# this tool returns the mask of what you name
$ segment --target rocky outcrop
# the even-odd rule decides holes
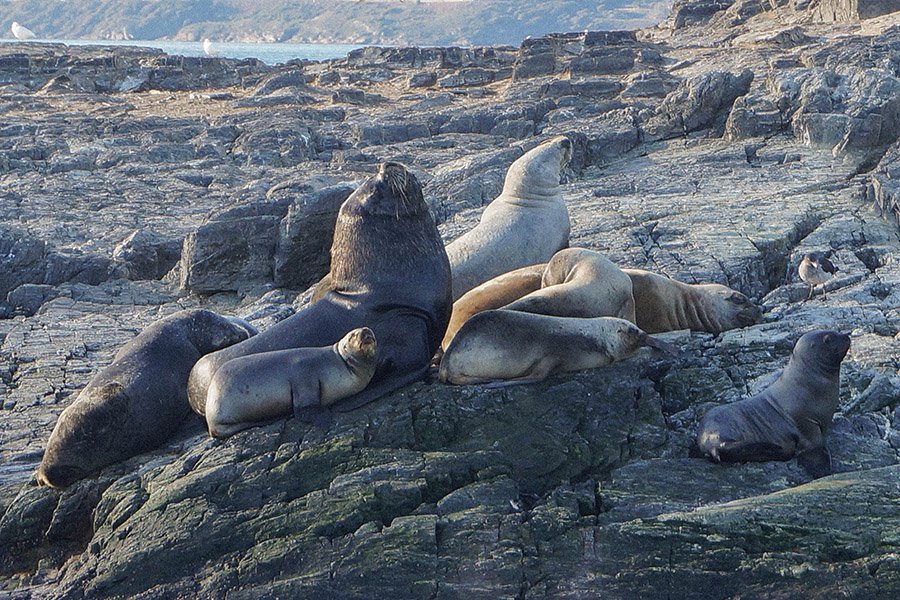
[[[812,3],[783,3],[773,20],[772,4],[745,1],[678,25],[633,32],[560,34],[527,40],[519,48],[365,48],[341,60],[253,70],[238,82],[216,63],[184,64],[141,51],[112,62],[38,46],[10,62],[0,94],[0,278],[7,303],[0,308],[0,592],[15,598],[190,597],[469,598],[697,598],[830,596],[893,597],[899,593],[896,531],[900,450],[898,157],[897,56],[900,30],[884,17],[836,26],[804,19]],[[317,425],[281,419],[218,441],[193,421],[157,451],[130,459],[61,492],[36,487],[30,480],[57,414],[134,333],[166,314],[195,305],[243,316],[262,330],[303,308],[313,283],[325,273],[335,212],[345,196],[383,160],[403,161],[423,183],[427,200],[447,241],[474,227],[514,160],[547,137],[568,134],[575,152],[561,186],[572,219],[571,246],[596,248],[618,264],[650,269],[685,281],[726,283],[763,306],[763,323],[717,335],[675,331],[665,338],[680,350],[675,357],[646,351],[607,368],[553,377],[538,385],[496,389],[417,383],[360,409],[335,413]],[[814,482],[793,461],[721,466],[691,455],[695,428],[709,408],[751,395],[767,385],[802,332],[831,327],[851,334],[852,349],[843,366],[839,410],[826,436],[836,474]],[[149,61],[171,71],[171,91],[114,93],[89,87]],[[810,300],[795,271],[804,253],[826,250],[840,271],[826,286],[829,298]],[[47,70],[30,84],[29,65],[65,54],[68,73]],[[178,79],[208,66],[207,88],[200,91]]]

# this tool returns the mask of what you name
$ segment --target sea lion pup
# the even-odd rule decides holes
[[[473,315],[485,311],[502,307],[540,288],[542,279],[546,264],[542,263],[518,269],[494,278],[476,287],[469,291],[453,304],[450,322],[441,345],[442,350],[446,350],[455,335],[465,322]]]
[[[303,409],[314,406],[328,406],[364,389],[375,373],[377,342],[370,328],[359,328],[351,331],[333,346],[319,348],[304,348],[267,352],[240,357],[227,361],[213,376],[207,396],[205,411],[209,432],[213,437],[225,437],[268,420],[300,413]]]
[[[761,318],[761,311],[744,294],[720,284],[686,284],[661,275],[638,269],[622,269],[632,280],[637,325],[649,334],[688,329],[717,334],[727,330],[748,326],[757,323]]]
[[[800,465],[815,478],[832,473],[830,454],[824,444],[823,432],[830,423],[838,406],[841,363],[850,347],[850,336],[833,331],[815,331],[803,335],[796,344],[787,365],[777,380],[762,392],[750,398],[713,408],[704,417],[698,430],[697,443],[700,450],[714,461],[739,462],[751,461],[788,460],[796,455]]]
[[[328,277],[328,290],[316,301],[245,342],[206,356],[195,365],[189,381],[189,397],[192,408],[201,415],[205,414],[208,388],[215,372],[231,359],[266,352],[296,348],[317,348],[333,345],[353,329],[367,326],[374,332],[379,347],[376,371],[368,387],[335,407],[344,411],[378,398],[425,375],[448,324],[452,304],[449,262],[434,221],[424,200],[419,182],[402,164],[388,162],[381,165],[378,174],[365,181],[344,203],[338,213],[331,252],[331,270]]]
[[[673,347],[666,342],[653,339],[632,323],[622,319],[603,317],[589,319],[558,317],[500,309],[482,312],[469,319],[459,331],[449,346],[440,363],[439,377],[442,382],[462,385],[493,382],[520,383],[538,382],[556,372],[581,370],[603,366],[626,357],[645,345],[674,353]]]
[[[589,318],[600,317],[616,317],[635,322],[635,304],[632,292],[632,282],[630,277],[600,253],[582,248],[569,248],[557,252],[547,264],[542,277],[541,288],[505,306],[505,309],[556,316]]]
[[[54,487],[64,487],[106,466],[160,446],[183,424],[190,414],[187,393],[188,376],[195,363],[204,355],[250,338],[254,330],[246,321],[224,317],[207,310],[183,310],[153,323],[120,349],[111,364],[95,375],[74,401],[61,413],[51,434],[37,474],[38,483]]]
[[[559,136],[534,148],[515,161],[508,170],[502,193],[486,207],[477,226],[448,245],[447,250],[453,275],[453,296],[454,302],[475,287],[497,276],[528,265],[547,262],[556,252],[568,245],[570,226],[568,211],[560,193],[561,171],[572,157],[572,143],[566,136]]]

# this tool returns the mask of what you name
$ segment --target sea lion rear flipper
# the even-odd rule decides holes
[[[798,465],[814,478],[824,477],[833,473],[832,464],[830,453],[826,447],[822,446],[823,447],[815,448],[799,453],[797,456]]]
[[[774,460],[778,460],[783,461],[791,458],[791,454],[787,453],[784,448],[780,445],[768,442],[754,441],[756,442],[724,442],[718,447],[720,460],[724,462],[758,462]]]

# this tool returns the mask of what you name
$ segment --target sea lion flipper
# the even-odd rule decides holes
[[[495,389],[520,385],[526,385],[538,383],[546,379],[546,375],[545,377],[530,377],[507,380],[500,380],[488,382],[482,385],[488,389]]]
[[[798,454],[797,457],[798,465],[806,471],[811,476],[815,478],[823,477],[833,473],[832,462],[830,453],[826,447],[822,446],[820,447],[811,449]]]
[[[739,441],[735,442],[722,442],[718,448],[719,456],[720,460],[724,462],[743,462],[754,461],[787,460],[793,456],[792,452],[786,451],[784,447],[774,443],[762,441],[744,442]]]

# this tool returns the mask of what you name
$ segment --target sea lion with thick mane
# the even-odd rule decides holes
[[[120,349],[111,364],[95,375],[74,401],[61,413],[51,434],[37,474],[38,483],[54,487],[64,487],[106,466],[160,446],[182,425],[191,414],[187,396],[187,383],[192,367],[204,355],[245,340],[255,334],[255,329],[244,320],[221,316],[208,310],[183,310],[153,323]]]
[[[547,262],[557,251],[568,246],[570,227],[569,213],[560,193],[561,172],[571,159],[573,148],[572,143],[566,136],[558,136],[528,151],[511,165],[506,176],[502,193],[486,207],[477,226],[448,245],[447,250],[453,275],[453,296],[454,302],[475,287],[497,276],[528,265]]]
[[[803,335],[796,343],[787,365],[774,383],[755,396],[711,409],[704,417],[698,430],[697,443],[700,450],[714,461],[738,462],[779,460],[784,461],[796,456],[800,465],[815,478],[832,473],[831,457],[824,443],[824,433],[838,407],[841,363],[850,348],[850,336],[834,331],[815,331]]]
[[[717,334],[727,330],[749,326],[760,321],[761,311],[744,294],[720,284],[686,284],[661,275],[638,269],[622,269],[631,278],[635,307],[636,324],[644,331],[651,334],[686,329]]]
[[[378,341],[378,355],[375,373],[369,385],[336,406],[340,410],[347,410],[375,399],[425,376],[448,323],[452,306],[450,266],[433,218],[424,200],[419,182],[402,164],[388,162],[381,165],[377,175],[366,180],[341,206],[335,226],[327,291],[315,302],[249,340],[205,357],[194,366],[189,383],[189,397],[192,408],[201,415],[205,414],[209,386],[216,372],[230,360],[249,355],[294,348],[318,348],[335,344],[351,330],[369,326]]]
[[[602,317],[618,317],[635,323],[635,305],[630,277],[600,253],[585,248],[569,248],[557,252],[546,265],[542,276],[541,289],[534,291],[503,307],[505,309],[556,316],[589,318]]]
[[[603,366],[627,357],[644,345],[675,353],[672,345],[653,338],[625,319],[603,317],[586,319],[559,317],[499,309],[482,312],[469,319],[458,332],[442,358],[438,375],[442,382],[462,385],[482,383],[527,383],[538,382],[556,372],[581,370]]]
[[[469,291],[453,304],[451,318],[441,345],[442,350],[446,350],[456,333],[469,318],[478,313],[488,310],[500,308],[540,288],[546,264],[542,263],[517,269],[494,278],[476,287]]]
[[[370,328],[359,328],[351,331],[333,346],[319,348],[299,348],[248,355],[228,360],[213,376],[207,396],[205,411],[209,432],[213,437],[225,437],[265,421],[300,413],[310,407],[327,406],[363,390],[375,374],[377,342]]]

